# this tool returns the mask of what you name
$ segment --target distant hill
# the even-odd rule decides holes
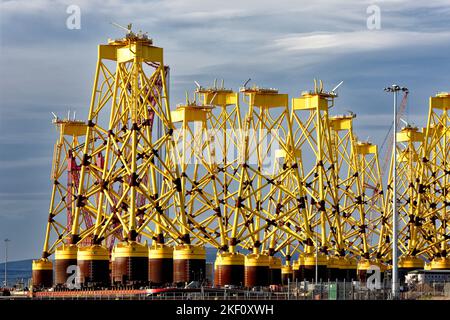
[[[12,261],[7,263],[7,285],[12,286],[19,281],[23,279],[25,286],[32,275],[32,259],[26,259],[28,260]],[[4,283],[4,279],[5,263],[0,263],[0,283],[2,284]]]
[[[33,259],[29,259],[25,260],[15,261],[10,261],[7,263],[8,269],[26,271],[30,271],[31,273],[32,263]],[[5,263],[0,263],[0,270],[4,270],[4,267]]]

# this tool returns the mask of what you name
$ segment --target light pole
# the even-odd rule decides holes
[[[393,156],[392,183],[392,188],[393,192],[392,199],[392,208],[393,212],[392,217],[392,299],[398,299],[399,295],[398,265],[398,223],[397,200],[396,175],[397,157],[397,151],[396,147],[397,143],[397,100],[399,91],[408,92],[408,89],[405,87],[401,87],[394,84],[384,89],[386,92],[393,93]]]
[[[5,240],[4,238],[5,246],[5,257],[4,274],[4,287],[7,287],[7,271],[8,253],[8,242],[12,241],[6,238]]]
[[[318,283],[318,253],[319,255],[318,246],[318,229],[317,229],[319,224],[317,220],[316,229],[316,241],[315,264],[315,285],[319,284]]]

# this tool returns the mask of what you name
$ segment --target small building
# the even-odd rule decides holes
[[[450,282],[450,270],[415,270],[408,273],[405,277],[405,282],[408,284],[427,284],[439,282]]]

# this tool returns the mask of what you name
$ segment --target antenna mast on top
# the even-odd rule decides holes
[[[132,33],[132,25],[131,23],[127,25],[127,27],[122,26],[114,22],[111,22],[111,24],[126,31],[127,31],[127,35],[131,35]]]

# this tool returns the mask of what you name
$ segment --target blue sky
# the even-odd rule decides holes
[[[450,1],[430,0],[425,2],[397,0],[375,1],[354,0],[336,1],[259,1],[255,0],[205,1],[182,0],[160,1],[108,1],[14,0],[0,2],[0,239],[11,238],[11,260],[40,257],[50,194],[50,169],[56,131],[51,122],[51,111],[63,116],[68,110],[77,111],[77,118],[86,118],[96,60],[96,46],[123,35],[122,31],[109,24],[113,21],[123,25],[133,21],[135,30],[147,31],[156,45],[164,47],[166,63],[171,66],[171,102],[173,106],[184,99],[184,91],[193,89],[195,80],[205,85],[217,78],[224,78],[226,86],[236,88],[250,77],[257,85],[275,87],[293,97],[310,88],[314,77],[323,79],[328,90],[343,79],[345,84],[339,89],[340,96],[333,114],[340,114],[352,109],[357,115],[355,126],[357,134],[362,140],[368,137],[375,143],[381,143],[390,125],[391,99],[382,89],[393,82],[408,86],[411,92],[406,119],[421,127],[426,121],[428,97],[439,91],[449,91]],[[67,7],[74,4],[81,8],[81,30],[71,30],[66,27]],[[378,5],[381,11],[381,30],[368,30],[366,21],[369,15],[366,11],[369,5]],[[2,240],[0,248],[2,254],[5,245]]]

